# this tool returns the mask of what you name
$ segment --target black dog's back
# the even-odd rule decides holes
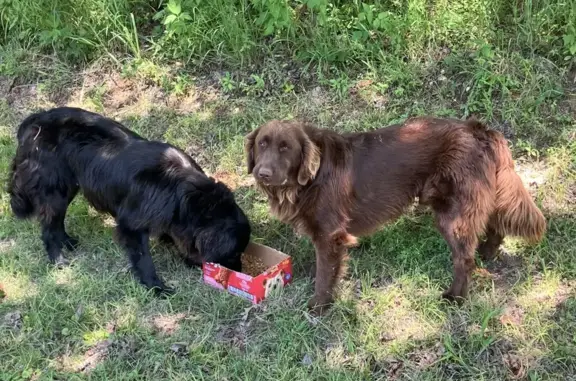
[[[11,207],[15,215],[19,218],[27,218],[43,213],[43,206],[50,202],[42,189],[63,195],[66,200],[69,196],[73,198],[76,192],[69,192],[74,190],[77,176],[63,157],[67,149],[78,150],[90,142],[97,147],[112,143],[116,147],[121,148],[130,142],[143,139],[138,135],[116,122],[97,114],[77,108],[62,107],[35,113],[24,119],[17,131],[18,146],[16,156],[12,163],[8,192],[11,196]],[[75,160],[76,165],[81,160]]]
[[[100,211],[109,213],[116,218],[118,239],[127,252],[142,282],[151,287],[166,288],[156,275],[148,251],[147,238],[152,234],[170,236],[187,255],[194,257],[200,252],[201,258],[194,258],[191,263],[200,264],[202,259],[240,270],[240,255],[248,243],[251,231],[248,220],[236,203],[232,191],[208,177],[192,158],[176,147],[162,142],[148,141],[119,123],[100,115],[76,108],[58,108],[31,115],[22,122],[18,130],[18,149],[13,162],[9,190],[12,208],[16,216],[24,218],[38,216],[43,228],[43,239],[50,258],[56,260],[61,257],[60,250],[69,237],[64,230],[63,220],[68,205],[80,189],[90,204]]]
[[[144,140],[144,139],[118,122],[98,114],[80,108],[68,107],[61,107],[46,111],[42,111],[29,115],[20,125],[16,136],[20,145],[31,132],[35,133],[40,129],[47,131],[57,132],[67,127],[71,133],[75,133],[82,134],[86,137],[96,139],[99,137],[105,140],[126,141],[137,139]],[[43,139],[47,139],[45,135]]]

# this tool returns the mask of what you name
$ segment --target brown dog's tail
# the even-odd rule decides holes
[[[497,166],[497,179],[496,213],[493,227],[502,235],[521,237],[532,243],[537,242],[541,240],[546,230],[546,221],[544,216],[524,186],[519,176],[515,171],[511,153],[506,141],[504,137],[499,132],[493,131],[489,131],[492,148],[494,149]]]

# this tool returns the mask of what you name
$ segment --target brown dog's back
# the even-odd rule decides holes
[[[349,230],[354,234],[364,234],[383,223],[401,215],[407,206],[418,196],[423,204],[437,203],[455,192],[455,183],[478,182],[490,193],[495,195],[496,187],[494,153],[487,141],[488,136],[465,122],[458,121],[427,118],[415,118],[402,125],[396,125],[365,133],[352,134],[347,136],[353,147],[352,182],[354,199]],[[488,195],[485,202],[490,203]]]

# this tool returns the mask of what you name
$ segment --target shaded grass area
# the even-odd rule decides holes
[[[330,315],[318,321],[307,316],[305,306],[313,287],[307,274],[313,259],[313,246],[269,215],[265,199],[256,192],[244,170],[242,145],[244,134],[270,118],[306,117],[323,126],[345,131],[362,131],[392,123],[408,116],[428,113],[461,117],[473,103],[456,96],[466,85],[461,76],[435,67],[437,77],[422,90],[386,98],[376,90],[378,79],[364,87],[351,79],[345,93],[330,85],[295,91],[251,94],[225,92],[220,82],[191,81],[181,94],[155,80],[153,74],[169,69],[157,65],[151,70],[124,77],[113,71],[86,70],[82,75],[70,74],[32,84],[26,82],[1,88],[8,96],[0,105],[0,173],[6,174],[14,148],[14,128],[28,111],[57,104],[80,106],[112,116],[146,137],[169,141],[186,150],[208,171],[231,186],[254,226],[254,239],[294,256],[295,282],[278,297],[253,308],[241,299],[202,285],[200,271],[187,269],[169,249],[155,243],[152,250],[160,275],[179,291],[170,299],[157,299],[145,291],[126,270],[127,260],[112,239],[111,219],[96,213],[79,197],[71,206],[66,222],[68,230],[82,241],[76,252],[67,254],[74,266],[60,271],[48,265],[35,223],[13,220],[6,192],[0,193],[0,281],[4,296],[0,303],[0,378],[4,380],[55,379],[340,380],[401,379],[435,380],[440,379],[567,379],[576,373],[576,265],[574,261],[576,152],[570,97],[573,93],[561,71],[542,80],[539,68],[530,69],[519,89],[521,97],[505,96],[500,104],[492,93],[494,115],[485,118],[513,138],[515,155],[550,223],[546,240],[534,248],[513,240],[506,241],[506,254],[493,263],[479,263],[469,301],[460,308],[444,304],[438,296],[451,280],[451,261],[446,244],[434,228],[429,213],[417,209],[367,239],[352,254],[349,273],[342,285],[342,293]],[[559,83],[564,95],[532,99],[551,83]],[[495,76],[497,67],[486,72]],[[177,84],[178,76],[168,77]]]

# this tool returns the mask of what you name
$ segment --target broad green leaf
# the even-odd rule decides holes
[[[272,21],[270,21],[267,26],[264,32],[264,36],[265,34],[266,36],[272,34],[274,31],[274,25]]]
[[[167,16],[163,23],[164,25],[168,25],[169,24],[176,20],[177,16],[173,14],[169,14],[171,15]]]
[[[175,15],[179,15],[181,12],[181,5],[178,1],[174,0],[170,0],[167,5],[168,10],[173,14]]]

